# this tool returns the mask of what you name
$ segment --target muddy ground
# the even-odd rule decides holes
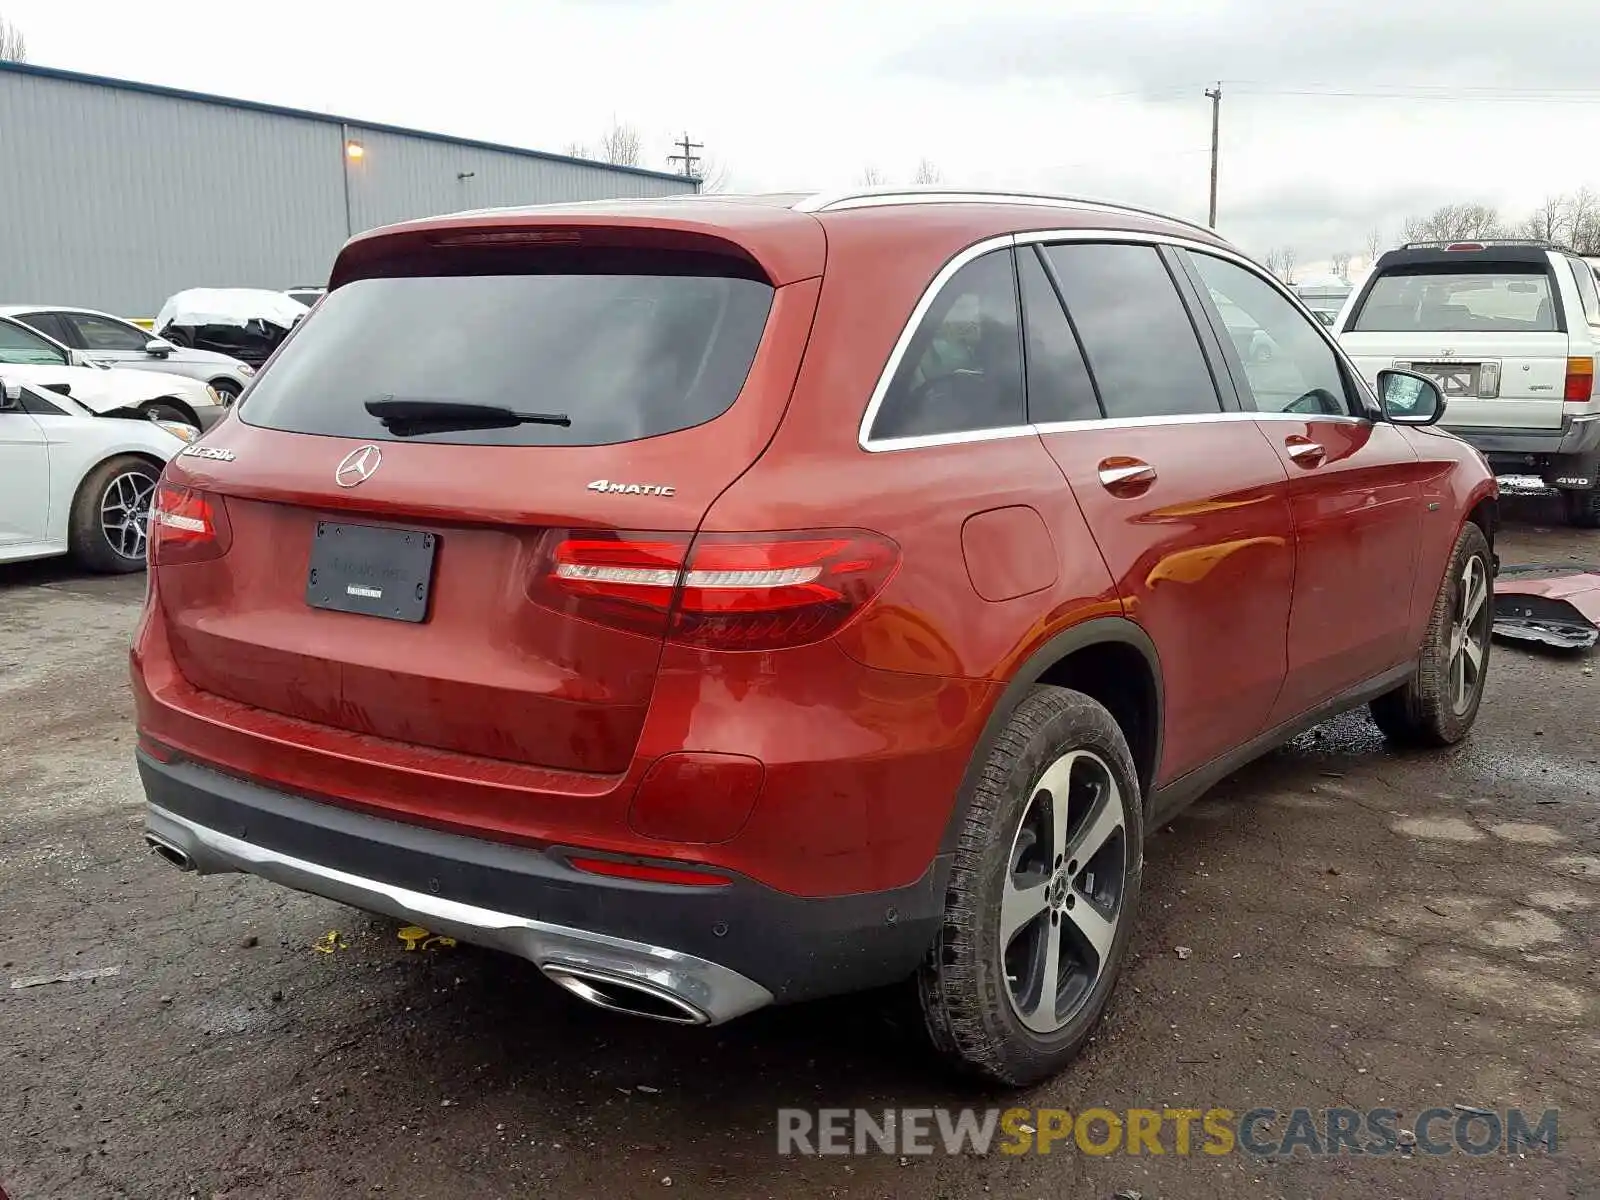
[[[143,848],[124,660],[143,581],[87,579],[60,565],[0,569],[0,1184],[13,1197],[438,1197],[698,1195],[797,1197],[1447,1197],[1600,1196],[1595,1110],[1600,1088],[1600,686],[1593,663],[1498,648],[1477,732],[1451,753],[1405,757],[1388,750],[1362,713],[1329,724],[1227,782],[1152,841],[1133,960],[1098,1036],[1074,1071],[1019,1098],[973,1095],[931,1069],[896,993],[769,1012],[708,1032],[619,1019],[579,1006],[521,963],[465,948],[407,952],[392,923],[243,877],[195,879],[160,863]],[[776,1155],[777,1108],[998,1105],[1067,1107],[1398,1108],[1560,1109],[1558,1152],[1429,1157],[1087,1156],[1063,1142],[1049,1156],[795,1158]],[[1500,551],[1507,562],[1600,560],[1600,536],[1540,526],[1549,516],[1537,501],[1513,501]],[[17,979],[112,968],[103,977],[15,989]],[[332,929],[340,938],[330,954],[313,948]]]

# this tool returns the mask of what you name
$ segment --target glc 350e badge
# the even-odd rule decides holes
[[[201,445],[189,445],[179,452],[181,456],[188,456],[202,459],[225,462],[233,462],[237,455],[230,449]]]

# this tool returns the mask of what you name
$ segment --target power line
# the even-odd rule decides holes
[[[1315,89],[1263,88],[1246,85],[1234,85],[1236,95],[1271,97],[1351,98],[1412,101],[1416,102],[1479,103],[1600,104],[1600,92],[1583,95],[1572,93],[1533,94],[1529,93],[1477,94],[1437,92],[1433,93],[1390,91]]]

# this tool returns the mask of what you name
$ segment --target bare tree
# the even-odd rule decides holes
[[[4,17],[0,15],[0,61],[28,62],[28,56],[26,38],[18,27],[8,22]]]
[[[1563,225],[1567,201],[1565,197],[1558,195],[1549,195],[1541,203],[1526,223],[1525,233],[1532,239],[1552,242],[1557,241],[1563,236]]]
[[[1381,228],[1374,227],[1368,232],[1366,244],[1369,265],[1377,259],[1381,250],[1384,240]]]
[[[1348,282],[1349,267],[1353,256],[1348,252],[1341,251],[1333,254],[1330,259],[1331,272],[1342,281]]]
[[[718,158],[708,155],[700,155],[697,160],[697,172],[700,182],[700,192],[704,194],[720,194],[728,191],[731,179],[731,173],[728,167]]]
[[[1566,199],[1564,206],[1564,218],[1561,230],[1562,237],[1571,248],[1583,254],[1595,253],[1600,247],[1600,198],[1585,187]]]
[[[863,169],[860,179],[862,186],[875,187],[884,185],[887,181],[882,171],[873,165],[868,165]]]
[[[640,162],[641,140],[638,130],[634,126],[614,121],[611,127],[602,137],[600,143],[600,160],[610,164],[625,166],[638,166]]]
[[[1494,237],[1502,234],[1503,230],[1497,210],[1491,206],[1473,203],[1443,205],[1425,217],[1408,219],[1404,226],[1405,241],[1450,241]]]
[[[942,174],[939,168],[930,160],[924,157],[919,162],[913,181],[916,185],[932,185],[942,182]]]
[[[1295,282],[1294,276],[1297,259],[1297,254],[1293,246],[1284,246],[1279,253],[1282,264],[1282,277],[1284,283],[1291,285]]]
[[[567,157],[579,159],[589,159],[593,156],[586,145],[575,141],[567,143],[563,148],[562,153]]]
[[[1283,266],[1282,251],[1277,248],[1272,248],[1267,251],[1262,262],[1274,276],[1282,278],[1283,273]]]

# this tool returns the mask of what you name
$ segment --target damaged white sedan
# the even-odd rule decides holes
[[[199,435],[195,426],[150,415],[134,407],[113,407],[99,413],[70,394],[70,385],[22,378],[40,369],[0,364],[0,563],[69,553],[85,569],[106,573],[132,572],[145,568],[151,501],[164,464]]]

